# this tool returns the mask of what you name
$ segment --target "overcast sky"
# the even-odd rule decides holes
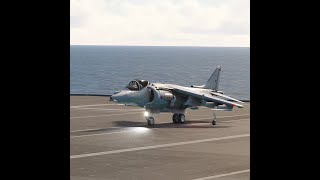
[[[70,19],[70,45],[134,45],[157,46],[213,46],[236,47],[250,47],[250,0],[71,0]]]

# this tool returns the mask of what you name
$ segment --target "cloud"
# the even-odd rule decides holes
[[[70,16],[71,20],[70,27],[71,44],[121,45],[167,45],[180,46],[178,45],[191,46],[249,46],[250,36],[249,26],[250,22],[249,16],[249,0],[163,0],[159,1],[145,0],[71,0],[71,12]]]
[[[72,28],[76,28],[83,27],[85,24],[85,17],[83,16],[70,16],[70,25]]]
[[[200,27],[193,27],[195,26],[185,27],[181,28],[181,32],[192,34],[197,34],[212,35],[216,34],[227,35],[245,35],[249,34],[249,24],[245,23],[233,22],[222,22],[217,28],[207,29]]]

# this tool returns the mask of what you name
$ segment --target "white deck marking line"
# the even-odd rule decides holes
[[[246,120],[251,120],[249,119],[235,119],[237,120],[233,120],[221,121],[217,121],[220,122],[234,122]]]
[[[185,113],[187,114],[185,115],[192,116],[205,116],[209,117],[209,115],[194,115]]]
[[[137,111],[135,112],[141,111],[139,112],[144,111],[146,111],[144,109],[140,110],[141,109],[128,109],[126,110],[120,110],[122,111],[118,110],[114,110],[114,111],[121,112],[121,111],[126,112],[134,112]],[[110,110],[104,110],[102,109],[98,110],[100,109],[94,110],[94,109],[91,111],[112,111]]]
[[[117,133],[131,132],[135,132],[135,130],[129,130],[125,131],[118,131],[114,132],[102,133],[90,134],[86,135],[70,136],[70,138],[83,137],[93,136],[104,135],[112,134]],[[219,121],[222,122],[234,122],[246,120],[250,120],[248,119],[240,119],[236,120],[224,121]]]
[[[77,119],[81,118],[96,117],[110,116],[114,116],[128,114],[137,114],[142,112],[131,112],[133,113],[129,113],[115,114],[101,115],[95,116],[91,116],[75,117],[70,117],[70,119]],[[224,116],[218,117],[216,118],[231,117],[235,117],[240,116],[249,115],[251,114],[246,114],[242,115],[230,116]],[[194,120],[201,120],[210,119],[210,117],[206,118],[198,119],[191,119]]]
[[[110,128],[123,128],[121,127],[109,127],[107,128],[102,128],[88,129],[78,130],[70,131],[70,133],[77,132],[82,132],[89,131],[102,130]]]
[[[141,112],[131,112],[133,113],[128,113],[114,114],[103,115],[93,116],[89,116],[75,117],[70,117],[70,119],[77,119],[84,118],[97,117],[112,116],[124,115],[129,114],[139,114],[137,113],[141,114]]]
[[[70,156],[70,159],[74,159],[88,157],[104,155],[120,153],[126,152],[130,152],[135,151],[152,149],[168,147],[183,145],[199,143],[214,141],[222,140],[239,138],[246,137],[250,136],[250,134],[242,134],[240,135],[229,136],[214,138],[204,139],[188,141],[175,143],[162,144],[158,145],[148,146],[133,148],[123,149],[107,151],[99,152],[95,153],[91,153],[75,155]]]
[[[217,178],[221,177],[228,176],[232,175],[237,174],[248,172],[250,172],[250,169],[246,169],[248,170],[237,171],[229,173],[216,175],[214,176],[205,177],[201,178],[193,179],[194,180],[205,180]]]
[[[70,108],[79,108],[84,107],[99,106],[124,106],[124,104],[92,104],[90,105],[84,105],[70,106]]]
[[[220,116],[216,118],[219,118],[232,117],[244,116],[249,115],[251,114],[242,114],[244,115],[240,115],[228,116]],[[192,116],[208,116],[208,119],[210,116],[210,118],[213,116],[205,115],[189,115]]]
[[[105,111],[103,110],[108,111],[145,111],[145,109],[113,109],[99,108],[74,108],[70,110],[92,110]]]
[[[221,116],[216,118],[218,118],[231,117],[235,117],[242,116],[251,115],[249,114],[241,114],[243,115],[239,115],[229,116]]]
[[[71,136],[70,137],[70,138],[79,137],[91,136],[102,135],[117,133],[127,132],[136,131],[134,130],[130,130],[126,131],[119,131],[115,132],[103,133],[91,134],[87,135]],[[236,120],[220,121],[218,122],[234,122],[246,120],[251,120],[249,119],[238,119]],[[71,133],[74,132],[81,132],[93,130],[93,131],[96,130],[101,130],[101,128],[99,129],[92,129],[84,130],[70,131]],[[121,127],[110,127],[113,128],[123,128]],[[187,126],[187,124],[183,124],[186,126]],[[199,125],[201,125],[200,123]]]
[[[217,122],[229,122],[241,120],[249,120],[250,118],[243,119],[239,119],[229,120],[223,121],[218,119],[220,117],[217,117],[217,119],[216,118]],[[186,119],[186,121],[203,120],[212,120],[211,116],[210,119],[208,116],[208,118],[194,119]]]
[[[104,128],[97,128],[95,129],[88,129],[78,130],[70,131],[71,133],[74,132],[80,132],[87,131],[96,130],[100,130]],[[251,120],[249,119],[239,119],[235,120],[233,120],[221,121],[218,122],[230,122],[234,121],[247,120]],[[209,116],[208,118],[196,119],[192,119],[188,120],[187,118],[187,121],[198,120],[206,120],[211,119]],[[123,128],[121,127],[107,127],[110,128]],[[218,116],[217,118],[219,118]]]
[[[82,137],[93,136],[101,135],[112,134],[118,133],[131,132],[135,132],[135,130],[128,130],[126,131],[118,131],[114,132],[102,133],[93,134],[83,135],[74,136],[70,136],[70,138]]]

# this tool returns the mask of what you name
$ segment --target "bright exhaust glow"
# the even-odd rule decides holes
[[[146,110],[146,112],[144,112],[144,116],[147,117],[149,116],[149,114]]]

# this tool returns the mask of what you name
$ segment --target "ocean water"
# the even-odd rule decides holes
[[[250,100],[250,47],[170,47],[148,46],[90,46],[70,45],[70,94],[98,94],[109,95],[114,93],[115,91],[123,89],[130,81],[136,78],[144,79],[153,82],[172,83],[185,86],[197,85],[201,85],[205,83],[218,65],[222,66],[222,72],[220,79],[219,90],[222,90],[227,95],[244,100]]]

